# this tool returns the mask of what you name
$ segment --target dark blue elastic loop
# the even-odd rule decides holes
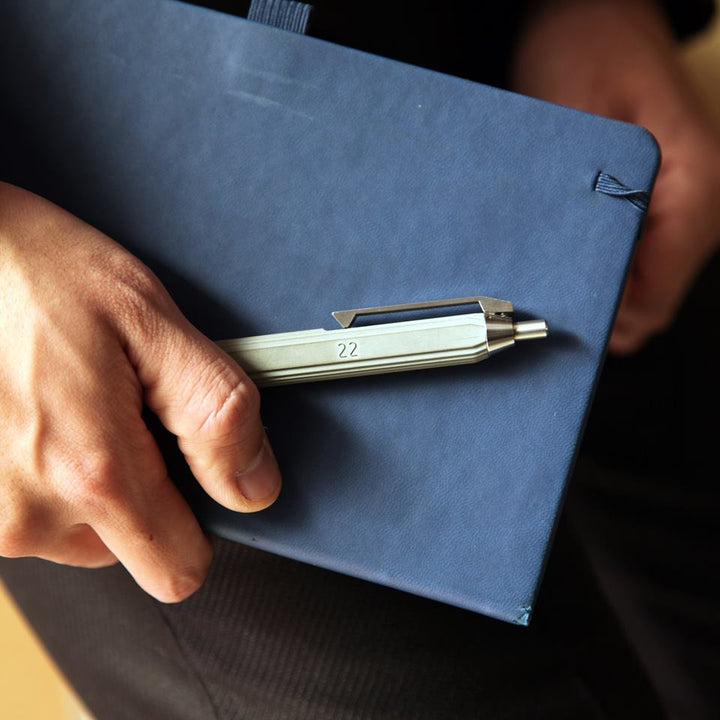
[[[625,185],[615,178],[601,171],[597,178],[594,190],[598,192],[612,196],[624,198],[637,208],[643,212],[647,212],[651,195],[646,191],[633,189]]]
[[[305,34],[311,8],[309,4],[292,0],[252,0],[247,17],[250,20],[270,25],[301,34]]]

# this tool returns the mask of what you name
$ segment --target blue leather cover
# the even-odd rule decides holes
[[[0,6],[0,65],[4,131],[3,177],[44,193],[132,249],[158,273],[190,320],[213,339],[332,326],[331,310],[481,294],[512,300],[519,311],[548,320],[549,339],[520,345],[478,365],[273,389],[263,392],[263,419],[284,473],[284,491],[274,507],[252,516],[222,510],[201,493],[170,443],[163,441],[172,473],[209,529],[230,539],[521,624],[528,622],[620,292],[644,213],[629,201],[593,190],[601,170],[630,188],[650,191],[658,161],[657,146],[647,131],[169,0],[5,0]]]

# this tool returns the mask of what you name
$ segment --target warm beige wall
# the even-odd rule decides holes
[[[17,612],[0,584],[0,717],[7,720],[76,720],[81,717],[72,707],[70,692],[42,648]],[[688,47],[686,54],[687,63],[700,90],[707,99],[709,107],[720,130],[720,17],[711,30]]]
[[[6,720],[77,720],[81,717],[71,693],[42,647],[17,611],[6,591],[0,583],[0,717]]]
[[[703,96],[714,119],[716,126],[720,132],[720,2],[719,0],[717,15],[711,28],[702,36],[693,41],[687,48],[685,53],[686,63],[697,86]]]

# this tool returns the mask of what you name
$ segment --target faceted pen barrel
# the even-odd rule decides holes
[[[337,330],[318,329],[221,341],[219,345],[235,359],[259,387],[411,370],[477,362],[488,357],[487,335],[485,317],[481,312],[463,315],[381,324]]]

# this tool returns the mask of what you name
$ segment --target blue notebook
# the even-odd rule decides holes
[[[206,527],[219,535],[283,555],[521,624],[528,624],[623,283],[658,164],[657,145],[645,130],[403,64],[279,29],[167,0],[6,0],[0,7],[0,84],[3,100],[2,178],[35,189],[99,228],[137,254],[160,276],[189,320],[214,339],[333,326],[332,310],[480,295],[509,299],[521,314],[547,319],[551,335],[474,365],[268,389],[263,392],[263,418],[284,475],[284,490],[273,507],[255,515],[240,515],[218,507],[198,488],[170,439],[159,434],[172,474]]]

